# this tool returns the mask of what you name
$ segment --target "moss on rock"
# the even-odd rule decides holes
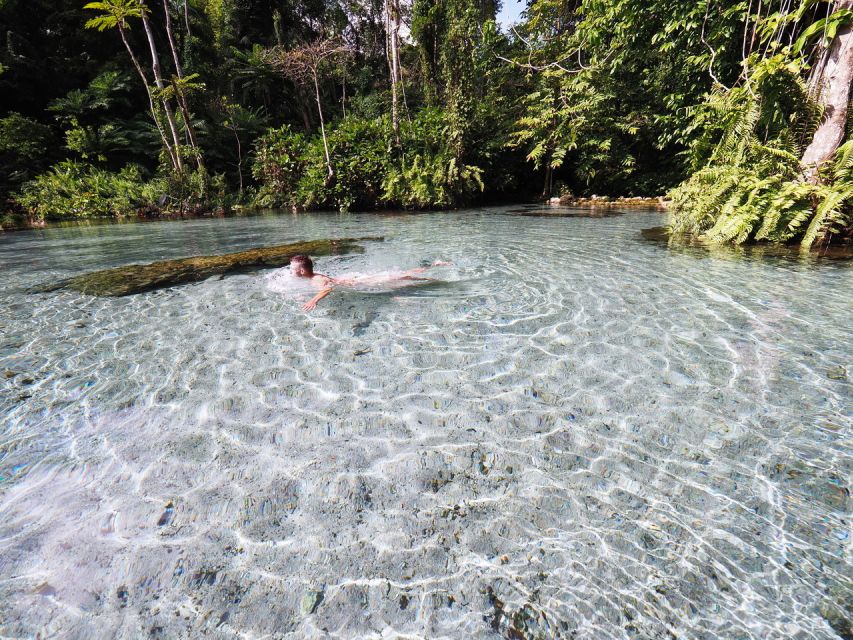
[[[361,253],[365,249],[357,242],[364,241],[382,241],[382,237],[364,237],[360,238],[326,239],[251,249],[246,251],[214,256],[199,256],[142,264],[135,264],[83,274],[60,282],[38,287],[31,292],[41,293],[67,289],[90,295],[113,297],[126,296],[198,281],[217,275],[226,275],[286,266],[294,255],[324,256],[351,253]]]

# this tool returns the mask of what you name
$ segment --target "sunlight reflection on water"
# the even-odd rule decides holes
[[[394,637],[551,637],[832,638],[851,608],[849,516],[851,396],[849,323],[853,285],[848,263],[803,264],[785,259],[717,259],[696,251],[675,252],[641,239],[639,230],[661,224],[660,213],[640,212],[605,218],[536,218],[501,209],[415,215],[302,215],[44,230],[0,236],[0,328],[0,633],[8,636],[121,637]],[[66,292],[27,296],[26,288],[93,269],[309,239],[384,234],[385,243],[365,243],[365,254],[318,259],[317,271],[333,274],[417,267],[438,258],[454,261],[438,282],[409,290],[337,291],[309,315],[299,310],[299,301],[270,287],[264,274],[234,276],[127,298],[93,298]]]

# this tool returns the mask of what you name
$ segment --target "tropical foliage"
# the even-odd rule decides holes
[[[804,46],[821,31],[826,31],[820,46],[825,51],[841,24],[848,23],[852,14],[844,8],[800,30],[793,30],[787,41],[800,33],[793,45],[780,41],[785,31],[781,26],[767,42],[763,55],[754,55],[745,60],[745,73],[732,88],[717,86],[693,114],[695,121],[703,123],[703,133],[692,143],[693,162],[696,170],[688,180],[672,191],[675,230],[696,234],[710,243],[759,241],[796,242],[805,250],[840,233],[848,234],[853,222],[853,182],[851,174],[851,141],[840,145],[829,160],[811,169],[802,162],[824,115],[814,91],[810,91],[806,71],[819,60],[808,61]],[[769,15],[761,22],[782,25],[798,20],[807,4],[802,5],[797,15],[784,12]]]
[[[104,216],[126,216],[142,204],[143,188],[139,169],[131,166],[115,173],[70,160],[58,164],[25,185],[17,200],[38,220],[51,219],[68,219]]]
[[[271,130],[259,140],[254,168],[256,180],[261,184],[255,201],[264,206],[287,206],[298,208],[372,209],[391,206],[414,208],[449,207],[470,202],[484,187],[481,177],[483,170],[479,167],[458,162],[448,140],[447,115],[439,109],[423,108],[410,123],[404,122],[401,128],[400,145],[396,147],[388,117],[368,118],[351,115],[339,121],[328,133],[329,156],[334,159],[334,173],[331,179],[326,171],[325,148],[319,136],[309,139],[286,126]]]
[[[821,167],[819,180],[805,180],[800,161],[807,141],[820,119],[820,112],[810,100],[799,66],[778,55],[759,62],[751,71],[749,83],[729,90],[719,90],[702,106],[708,113],[702,116],[715,124],[705,133],[718,139],[707,161],[684,183],[672,191],[675,214],[674,225],[677,230],[695,233],[713,243],[765,240],[781,242],[800,240],[803,248],[810,248],[816,240],[825,238],[848,227],[853,184],[851,180],[851,142],[841,145],[831,163]],[[709,147],[708,140],[697,140],[697,148]]]
[[[6,209],[24,211],[33,218],[203,211],[232,204],[303,209],[448,208],[472,203],[548,197],[552,195],[672,195],[674,227],[713,242],[798,242],[809,248],[851,233],[850,152],[845,120],[851,77],[838,52],[852,44],[853,0],[534,0],[514,26],[498,25],[493,0],[388,0],[288,2],[281,0],[107,0],[58,5],[47,0],[9,0],[0,6],[6,36],[0,52],[0,196]]]

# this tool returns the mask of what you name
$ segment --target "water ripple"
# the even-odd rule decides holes
[[[641,212],[601,219],[520,217],[502,209],[416,216],[301,216],[37,231],[0,237],[0,261],[6,278],[0,308],[0,630],[4,636],[117,637],[472,638],[831,638],[851,633],[850,543],[851,412],[850,269],[842,263],[801,265],[781,260],[723,260],[667,250],[639,239],[639,229],[661,223],[659,213]],[[88,269],[318,237],[380,234],[388,238],[362,255],[321,259],[318,269],[331,273],[410,267],[439,258],[454,261],[439,284],[413,290],[336,292],[311,315],[300,312],[298,297],[272,291],[261,276],[236,276],[123,299],[97,299],[66,292],[28,297],[26,287]]]

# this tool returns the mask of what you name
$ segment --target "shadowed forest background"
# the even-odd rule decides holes
[[[775,241],[814,247],[850,235],[853,188],[853,148],[847,140],[847,119],[853,68],[853,1],[764,0],[532,0],[515,28],[500,28],[495,21],[498,4],[491,0],[309,0],[107,0],[103,2],[1,0],[0,5],[0,195],[6,223],[92,217],[205,213],[239,205],[304,209],[444,208],[563,195],[650,196],[669,194],[673,201],[673,227],[713,242]]]

